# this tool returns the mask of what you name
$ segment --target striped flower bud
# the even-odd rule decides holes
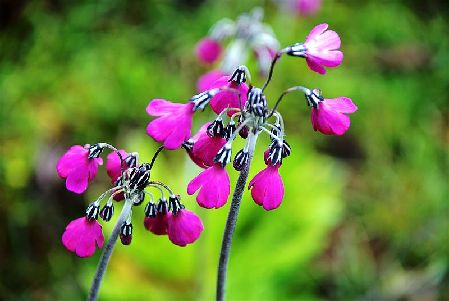
[[[86,210],[86,217],[89,221],[96,220],[98,219],[100,208],[98,204],[99,203],[94,202],[89,205]]]
[[[112,202],[107,202],[101,210],[99,215],[105,222],[110,221],[113,215],[114,211],[114,207]]]

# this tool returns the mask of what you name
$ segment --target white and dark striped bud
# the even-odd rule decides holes
[[[145,207],[144,214],[145,212],[145,217],[156,217],[158,213],[157,207],[155,203],[151,202],[149,202]]]
[[[247,126],[243,126],[239,132],[239,134],[241,138],[246,139],[248,136],[249,132],[249,128]],[[242,116],[240,116],[239,121],[239,125],[244,121]]]
[[[223,137],[226,135],[225,130],[225,129],[222,118],[221,117],[217,117],[207,128],[207,133],[210,137],[214,137],[219,136]]]
[[[114,213],[114,207],[112,202],[107,202],[101,210],[99,214],[102,219],[107,222],[110,221]]]
[[[244,66],[239,66],[234,72],[228,82],[233,82],[237,84],[238,86],[241,84],[246,82],[246,67]]]
[[[249,154],[245,149],[241,149],[243,150],[238,151],[235,157],[234,156],[233,165],[234,169],[235,169],[238,171],[240,171],[244,169],[248,163],[249,159]]]
[[[95,203],[91,203],[87,208],[85,214],[86,212],[86,217],[89,221],[96,220],[97,220],[99,215],[100,207],[98,203],[94,202]]]
[[[125,158],[124,159],[125,162],[127,167],[129,168],[133,168],[137,166],[138,158],[138,154],[136,153],[131,153]]]
[[[171,195],[169,198],[169,206],[168,210],[172,212],[173,215],[177,215],[177,213],[181,210],[185,208],[185,207],[180,201],[180,196],[176,195]]]
[[[192,139],[189,139],[189,140],[183,143],[182,146],[184,149],[188,152],[192,151],[194,143]]]
[[[315,108],[319,108],[318,107],[319,102],[324,101],[324,99],[321,94],[321,90],[317,89],[312,89],[314,90],[307,89],[305,93],[306,101],[307,99],[308,106],[311,106]]]
[[[131,222],[126,221],[121,225],[120,234],[120,239],[122,244],[125,245],[130,245],[132,240],[132,233],[133,227],[131,223]]]
[[[271,136],[270,136],[272,141],[276,140],[281,134],[281,127],[279,123],[275,123],[277,124],[274,124],[274,126],[271,130]]]
[[[132,189],[142,190],[145,188],[149,181],[150,177],[150,165],[146,163],[145,163],[140,166],[140,167],[131,169],[129,177],[129,187]]]
[[[267,159],[271,162],[272,165],[276,165],[282,162],[282,157],[283,143],[278,140],[273,140],[269,147],[269,154]]]
[[[136,198],[134,200],[133,204],[134,206],[138,206],[142,204],[143,203],[145,198],[145,194],[143,190],[139,191],[138,190]]]
[[[225,130],[225,134],[226,134],[224,138],[228,140],[235,132],[237,127],[236,128],[236,124],[231,118],[231,120],[228,124]]]
[[[166,200],[164,199],[159,199],[159,201],[157,205],[157,210],[158,214],[164,215],[165,214],[168,212],[168,205]]]
[[[88,157],[89,159],[98,158],[104,149],[104,144],[102,143],[99,143],[89,146],[89,152]]]
[[[250,91],[249,91],[247,99],[246,108],[248,112],[258,117],[265,117],[267,113],[267,101],[262,89],[253,87]]]
[[[284,51],[287,55],[297,57],[301,57],[305,58],[306,56],[306,52],[307,50],[304,44],[302,43],[297,43],[284,49]]]
[[[286,140],[284,140],[283,143],[282,154],[282,158],[284,158],[288,157],[291,153],[291,148],[289,144],[288,144]]]
[[[217,89],[214,89],[208,90],[193,96],[189,101],[193,102],[194,103],[193,110],[195,112],[199,109],[203,111],[210,101],[214,95],[215,95],[220,91],[217,87]]]
[[[231,161],[232,149],[231,144],[227,143],[219,150],[219,151],[215,157],[214,160],[215,163],[218,163],[222,165],[222,167],[225,167],[227,163],[228,163]]]

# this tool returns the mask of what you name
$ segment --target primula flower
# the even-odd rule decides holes
[[[207,73],[206,73],[199,78],[197,84],[197,91],[199,92],[203,92],[212,88],[214,88],[212,86],[216,80],[217,81],[220,78],[226,75],[223,71],[219,70],[213,70]]]
[[[93,255],[96,249],[96,245],[98,248],[102,248],[104,242],[104,238],[101,225],[95,220],[88,220],[85,216],[77,219],[70,222],[66,228],[63,234],[62,238],[62,242],[66,249],[70,251],[75,253],[78,257],[88,257]]]
[[[284,194],[284,188],[282,180],[278,170],[281,164],[272,165],[271,162],[267,162],[267,167],[258,173],[250,182],[248,187],[251,191],[252,198],[258,205],[262,206],[266,210],[270,210],[275,209],[279,207],[282,201]]]
[[[75,145],[70,148],[59,160],[57,164],[57,171],[60,177],[66,179],[66,188],[70,191],[80,194],[86,191],[88,184],[96,177],[98,166],[103,164],[103,160],[93,150],[96,146],[89,146],[83,147],[79,145]]]
[[[222,47],[219,42],[214,39],[207,37],[199,41],[196,47],[196,54],[199,60],[203,62],[203,63],[210,64],[216,61],[220,55],[222,51]]]
[[[122,170],[122,164],[119,155],[115,152],[110,152],[107,157],[107,161],[106,165],[107,173],[111,179],[113,184],[114,183],[115,183],[120,175]],[[122,150],[118,150],[122,157],[122,159],[125,159],[128,155],[127,151]],[[129,167],[127,166],[123,166],[125,170]]]
[[[221,208],[226,202],[230,193],[230,179],[228,174],[224,168],[219,164],[215,164],[202,172],[189,183],[187,189],[187,193],[190,195],[194,194],[197,190],[200,190],[196,198],[199,205],[204,208]]]
[[[168,149],[178,149],[184,142],[190,138],[193,114],[194,102],[189,102],[185,104],[173,103],[163,99],[153,99],[148,105],[146,110],[149,115],[159,117],[149,123],[147,127],[147,134],[157,141],[164,143],[164,147]]]
[[[311,120],[314,130],[327,135],[342,135],[350,128],[350,118],[346,114],[353,113],[358,110],[350,98],[342,97],[338,97],[340,98],[326,99],[319,101],[316,107],[312,107],[311,112]]]
[[[166,213],[168,214],[158,214],[157,216],[153,217],[145,217],[144,221],[144,225],[146,229],[156,235],[163,235],[167,234],[168,220],[168,219],[171,215],[171,213]]]
[[[206,168],[211,167],[214,163],[214,158],[220,149],[226,144],[226,140],[219,135],[215,135],[211,137],[207,132],[207,128],[212,123],[208,122],[200,128],[197,134],[188,141],[194,144],[188,151],[188,153],[193,162],[197,164],[200,168]]]
[[[309,16],[314,14],[320,9],[321,5],[321,0],[297,0],[295,8],[297,12],[301,15],[305,16]]]
[[[203,223],[197,215],[190,211],[182,209],[176,214],[168,215],[168,236],[171,242],[179,246],[183,247],[196,241],[199,237],[204,228]]]
[[[210,105],[212,109],[215,113],[220,114],[224,109],[229,108],[240,108],[239,96],[236,92],[226,91],[222,91],[214,95],[210,101]],[[240,94],[241,105],[243,108],[247,100],[248,86],[244,83],[238,83],[232,80],[230,76],[222,76],[211,85],[210,89],[215,88],[220,88],[224,87],[237,90]],[[227,112],[229,117],[236,111],[231,110]]]

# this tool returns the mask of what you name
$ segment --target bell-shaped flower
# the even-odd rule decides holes
[[[222,76],[211,85],[210,89],[215,88],[221,88],[223,87],[235,90],[236,91],[222,91],[213,96],[210,102],[210,106],[215,113],[220,114],[224,109],[229,108],[240,108],[240,103],[241,101],[241,106],[244,107],[247,97],[248,90],[248,86],[244,83],[238,84],[233,81],[229,81],[231,76]],[[236,112],[232,110],[228,112],[228,116],[232,116],[232,114]],[[239,94],[240,96],[240,101],[239,100]]]
[[[219,70],[213,70],[209,72],[204,74],[205,75],[200,76],[197,82],[197,91],[199,92],[203,92],[207,90],[212,89],[212,86],[216,80],[217,81],[220,78],[226,75],[223,71]]]
[[[96,245],[98,248],[102,248],[104,242],[104,238],[101,225],[95,220],[89,221],[86,217],[82,217],[77,219],[70,222],[66,228],[62,236],[62,242],[66,249],[70,251],[75,253],[78,257],[88,257],[93,255],[96,249]]]
[[[125,171],[128,167],[124,162],[123,166],[120,158],[117,152],[112,152],[108,154],[106,166],[107,172],[111,180],[114,184],[121,175],[121,173],[122,167]],[[128,156],[127,152],[123,150],[118,150],[123,160]]]
[[[211,37],[208,37],[201,39],[198,43],[196,47],[196,54],[199,60],[204,63],[209,64],[213,63],[214,62],[218,59],[221,54],[222,50],[222,47],[220,43],[214,39],[210,38]]]
[[[178,149],[184,142],[190,138],[193,114],[194,113],[193,108],[194,105],[191,101],[185,104],[173,103],[163,99],[153,99],[146,108],[146,110],[149,115],[159,117],[149,123],[147,127],[147,134],[157,141],[164,143],[164,147],[168,149]]]
[[[146,229],[154,234],[159,235],[164,235],[168,233],[168,220],[172,214],[169,212],[166,213],[162,214],[157,214],[156,216],[152,217],[145,217],[144,221],[144,225]]]
[[[89,150],[86,148],[79,145],[75,145],[70,148],[59,160],[57,164],[57,171],[60,177],[66,179],[66,188],[70,191],[80,194],[86,191],[88,185],[95,177],[98,170],[98,166],[103,164],[102,158],[89,158]]]
[[[343,53],[339,49],[341,45],[341,41],[339,36],[334,30],[327,30],[328,24],[323,23],[318,25],[312,29],[304,43],[305,49],[305,55],[308,66],[314,71],[323,74],[327,73],[324,67],[335,67],[341,64],[343,57]]]
[[[199,205],[204,208],[221,208],[226,202],[230,193],[230,179],[228,174],[225,169],[219,164],[215,164],[202,172],[189,183],[187,189],[187,193],[190,195],[194,194],[197,190],[200,190],[196,198]]]
[[[284,194],[284,188],[281,176],[278,171],[281,164],[272,165],[270,161],[266,159],[267,167],[259,172],[250,182],[248,187],[251,191],[252,198],[258,205],[262,206],[266,210],[270,210],[275,209],[279,207],[282,201]],[[264,153],[265,157],[267,157],[267,152]]]
[[[176,245],[183,247],[196,241],[199,237],[204,228],[203,224],[201,220],[197,215],[190,211],[185,209],[181,209],[177,214],[173,214],[168,217],[168,236],[171,242]]]
[[[210,121],[201,127],[201,128],[190,141],[194,144],[188,152],[188,153],[193,162],[197,164],[200,168],[206,168],[211,167],[214,163],[214,159],[219,150],[226,144],[226,139],[225,139],[218,135],[213,137],[209,136],[207,132],[207,128],[210,124]]]
[[[357,107],[350,98],[342,97],[337,97],[339,98],[328,99],[318,102],[317,108],[312,107],[311,112],[311,120],[314,130],[327,135],[342,135],[350,128],[350,118],[346,114],[354,113],[357,109]]]

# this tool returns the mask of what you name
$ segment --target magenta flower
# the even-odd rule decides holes
[[[262,206],[266,210],[270,210],[275,209],[279,207],[282,201],[284,194],[284,188],[283,184],[282,179],[278,171],[281,164],[273,165],[268,161],[267,167],[259,172],[250,182],[248,187],[251,191],[252,198],[258,205]]]
[[[222,48],[219,42],[211,38],[207,37],[199,41],[199,42],[196,47],[196,54],[199,60],[203,62],[203,63],[210,64],[216,61],[220,55],[222,51]]]
[[[120,157],[118,156],[117,152],[112,152],[108,154],[106,166],[107,172],[112,181],[112,183],[115,183],[120,175],[121,175],[121,169],[122,169]],[[122,157],[122,159],[125,159],[128,155],[128,153],[124,150],[118,150]],[[124,164],[123,168],[125,170],[129,167]]]
[[[295,8],[297,12],[301,15],[305,16],[309,16],[314,14],[320,9],[321,5],[321,0],[297,0]]]
[[[193,109],[194,103],[190,102],[185,104],[173,103],[163,99],[154,99],[149,104],[146,110],[149,115],[159,117],[149,123],[147,127],[147,134],[157,141],[164,143],[164,147],[168,149],[178,149],[184,142],[190,138],[193,114],[194,113]]]
[[[200,168],[206,168],[211,167],[214,163],[214,159],[219,150],[226,144],[226,139],[225,139],[218,135],[213,137],[209,136],[207,132],[207,128],[211,123],[209,122],[203,125],[196,135],[190,140],[193,144],[192,148],[188,152],[189,155],[193,162],[197,164]]]
[[[224,109],[229,108],[240,108],[239,98],[238,94],[228,91],[221,91],[212,97],[210,104],[211,108],[215,113],[220,114]],[[233,81],[229,81],[231,76],[222,76],[211,85],[210,89],[215,88],[228,87],[226,88],[234,89],[240,92],[241,104],[243,108],[245,104],[247,97],[248,90],[248,86],[244,83],[238,84]],[[228,111],[228,116],[232,116],[232,114],[236,112],[231,110],[232,111]]]
[[[330,67],[335,67],[341,64],[343,57],[343,53],[338,50],[342,44],[339,36],[334,30],[327,30],[328,24],[324,23],[318,25],[312,29],[304,43],[305,49],[305,55],[307,63],[310,69],[321,74],[327,73],[323,66]]]
[[[329,99],[318,102],[317,107],[312,107],[311,112],[311,120],[314,130],[327,135],[342,135],[350,128],[350,118],[346,114],[354,113],[357,109],[357,107],[350,98],[342,97]]]
[[[202,172],[189,183],[187,189],[187,193],[190,195],[194,194],[197,190],[200,190],[196,198],[199,205],[204,208],[220,208],[225,204],[230,193],[230,179],[228,174],[224,168],[219,164],[215,164]]]
[[[145,217],[144,221],[144,225],[146,229],[154,234],[159,235],[164,235],[168,233],[168,219],[171,214],[169,211],[168,213],[164,214],[159,214],[153,217]]]
[[[220,78],[226,75],[223,71],[219,70],[213,70],[207,73],[206,73],[199,78],[197,82],[197,88],[198,92],[203,92],[212,88],[213,83]]]
[[[70,222],[66,228],[63,234],[62,238],[62,242],[66,249],[70,251],[75,253],[78,257],[88,257],[93,255],[96,249],[96,245],[98,248],[102,248],[104,242],[104,238],[101,225],[95,220],[89,221],[86,217],[82,217],[77,219]]]
[[[175,215],[170,215],[168,218],[168,236],[171,242],[176,245],[183,247],[196,241],[199,237],[204,228],[203,224],[201,220],[197,215],[190,211],[182,209]]]
[[[90,152],[88,148],[83,147],[79,145],[75,145],[70,148],[59,160],[57,164],[57,171],[60,177],[66,179],[66,188],[70,191],[80,194],[86,191],[88,185],[96,176],[98,170],[98,166],[103,164],[102,158],[96,157],[90,158],[89,156]]]

